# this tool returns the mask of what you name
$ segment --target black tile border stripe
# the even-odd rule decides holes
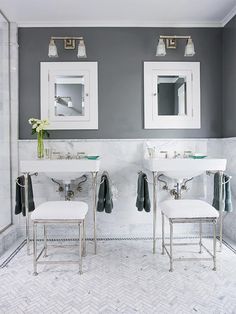
[[[26,240],[24,240],[10,255],[6,258],[0,266],[0,270],[1,269],[7,266],[11,261],[19,252],[26,244]],[[122,238],[99,238],[96,240],[101,241],[130,241],[135,240],[133,241],[146,240],[152,240],[152,237],[135,237],[133,238],[126,237]],[[49,239],[47,240],[53,242],[58,241],[76,241],[79,239],[73,238],[67,239],[63,238],[65,239]],[[223,244],[235,254],[236,254],[236,250],[228,243],[224,240],[223,239]],[[177,237],[174,239],[195,239],[199,237]],[[86,238],[87,241],[93,241],[93,238]],[[208,236],[204,238],[212,238]],[[159,240],[162,238],[156,238]],[[38,240],[41,241],[43,241],[43,239]],[[216,238],[219,240],[219,237]]]
[[[26,244],[26,240],[24,240],[10,255],[6,258],[0,266],[0,268],[3,268],[7,266],[10,262],[19,252]]]

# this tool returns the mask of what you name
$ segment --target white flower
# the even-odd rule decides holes
[[[37,132],[41,132],[39,131],[43,130],[43,125],[39,125],[36,129]]]
[[[31,118],[27,121],[31,124],[40,123],[40,120],[33,118]]]

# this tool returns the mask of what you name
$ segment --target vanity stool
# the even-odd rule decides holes
[[[162,219],[162,254],[167,253],[170,259],[170,271],[173,272],[173,261],[194,260],[213,260],[213,270],[216,270],[216,224],[219,214],[217,210],[206,202],[199,200],[184,200],[168,200],[163,202],[159,205],[161,209]],[[173,258],[173,245],[194,245],[191,243],[173,243],[173,225],[176,223],[199,223],[200,238],[199,243],[200,249],[200,253],[202,253],[202,249],[203,247],[211,257],[209,258]],[[213,223],[213,254],[203,245],[202,240],[202,223]],[[167,248],[167,244],[165,244],[164,221],[164,216],[169,220],[170,228],[170,247],[169,252]]]
[[[87,203],[79,201],[49,201],[51,202],[46,202],[38,206],[33,212],[31,216],[33,223],[33,259],[34,275],[37,275],[37,264],[79,264],[79,271],[82,275],[82,256],[85,252],[85,221],[86,215],[88,211],[88,207]],[[46,226],[50,224],[64,224],[78,224],[79,228],[79,260],[71,261],[45,261],[39,260],[42,254],[44,253],[44,256],[47,256],[47,231]],[[37,256],[37,225],[42,224],[44,228],[44,244],[43,248]]]

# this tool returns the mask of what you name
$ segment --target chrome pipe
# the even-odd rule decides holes
[[[94,232],[94,254],[97,254],[97,244],[96,227],[96,219],[97,201],[97,176],[98,172],[92,172],[92,176],[93,194],[93,214]]]
[[[156,252],[156,225],[157,207],[157,172],[153,172],[153,254],[157,253]]]
[[[165,238],[164,223],[164,216],[163,212],[161,213],[162,217],[162,255],[164,255],[165,251],[164,249],[165,245]]]
[[[85,220],[83,220],[83,256],[86,256],[86,235],[85,224]]]
[[[38,262],[39,259],[42,255],[45,250],[44,246],[36,258],[36,262]]]
[[[213,270],[216,271],[216,219],[213,223]],[[222,243],[221,244],[222,246]]]
[[[214,255],[212,254],[204,244],[202,244],[202,246],[211,257],[213,258]]]
[[[28,193],[28,177],[29,173],[25,173],[24,176],[24,187],[25,199],[25,203],[26,221],[26,237],[27,251],[27,255],[30,255],[30,245],[29,228],[29,210]]]
[[[201,255],[202,251],[202,223],[200,220],[199,227],[199,232],[200,236],[199,243],[199,252]]]
[[[176,262],[191,261],[198,261],[196,260],[201,261],[212,261],[212,258],[185,258],[179,257],[181,258],[175,258],[172,260]]]
[[[171,220],[169,221],[170,225],[170,270],[168,271],[173,272],[173,224]]]
[[[47,255],[47,228],[45,224],[44,225],[43,227],[44,231],[44,248],[45,252],[44,253],[44,257],[48,256]]]
[[[34,270],[33,275],[38,275],[37,270],[37,224],[35,223],[33,223],[33,268]]]
[[[220,224],[219,229],[219,233],[220,249],[220,253],[222,250],[223,234],[223,210],[222,206],[223,206],[222,202],[223,190],[223,171],[219,171],[219,193],[220,197],[219,208],[219,224]]]
[[[83,249],[82,243],[83,233],[83,223],[80,223],[79,226],[79,272],[81,276],[82,272],[82,255],[83,251],[82,253]]]

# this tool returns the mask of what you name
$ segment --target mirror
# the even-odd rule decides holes
[[[197,62],[144,62],[144,97],[145,129],[171,129],[200,128],[200,64]]]
[[[85,112],[84,107],[85,106],[84,101],[84,76],[67,77],[65,76],[57,76],[55,84],[55,92],[54,96],[55,100],[54,102],[55,116],[84,116]]]
[[[186,99],[186,77],[176,76],[157,76],[157,82],[158,86],[157,87],[158,94],[157,101],[157,105],[158,115],[182,115],[182,116],[187,114]]]
[[[50,123],[48,129],[98,129],[98,112],[97,77],[97,62],[41,62],[41,119],[48,119]]]

